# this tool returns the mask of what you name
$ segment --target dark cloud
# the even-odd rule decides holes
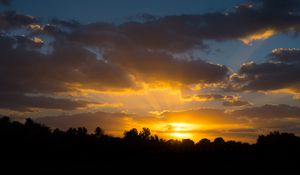
[[[294,63],[300,62],[300,49],[292,48],[276,48],[278,49],[274,49],[270,55],[268,56],[271,61],[275,61],[282,62],[291,63],[296,62]]]
[[[96,55],[81,47],[74,45],[71,43],[54,43],[54,52],[48,55],[46,55],[36,51],[25,50],[24,47],[20,48],[19,47],[15,48],[7,48],[6,52],[1,52],[1,68],[2,72],[0,81],[7,86],[2,86],[0,89],[5,90],[21,89],[25,92],[29,93],[44,92],[58,92],[67,91],[66,83],[76,83],[84,87],[96,88],[98,85],[98,89],[110,87],[129,87],[132,85],[130,79],[126,73],[116,66],[102,60],[97,60]],[[10,42],[10,40],[6,38],[2,39]]]
[[[269,104],[261,106],[245,108],[231,112],[231,114],[237,117],[246,117],[250,122],[258,131],[266,133],[273,131],[290,132],[297,133],[295,134],[300,134],[300,108],[296,106],[282,105],[284,104],[276,105],[267,105]]]
[[[22,27],[28,27],[31,25],[36,24],[38,23],[37,19],[32,16],[29,15],[19,14],[13,11],[9,11],[1,13],[0,14],[0,29],[6,29]]]
[[[293,91],[299,91],[300,79],[299,75],[300,73],[300,55],[298,49],[275,49],[269,56],[271,59],[263,63],[259,64],[252,62],[247,63],[243,64],[237,74],[232,75],[230,88],[236,90],[246,90],[255,91],[259,90],[266,91],[271,90],[290,89]]]
[[[230,132],[237,133],[250,133],[257,132],[257,129],[251,128],[238,128],[236,129],[231,129],[227,130]]]
[[[223,106],[231,107],[238,106],[244,106],[251,105],[251,103],[247,101],[241,100],[240,101],[240,96],[225,95],[217,94],[196,94],[198,95],[187,96],[181,97],[185,100],[198,101],[210,101],[215,100],[222,101]]]
[[[295,106],[291,106],[282,104],[280,105],[266,105],[258,107],[252,107],[234,111],[232,114],[242,116],[253,118],[260,118],[264,119],[281,118],[300,118],[300,108]]]
[[[15,36],[17,47],[24,49],[27,49],[38,48],[42,47],[43,43],[43,41],[39,38],[35,37],[31,38],[24,36]]]
[[[225,66],[206,62],[201,60],[197,60],[175,59],[169,54],[162,52],[152,52],[137,48],[134,48],[134,50],[124,50],[118,49],[111,52],[105,55],[104,57],[115,64],[118,64],[127,70],[145,81],[161,80],[170,81],[176,81],[185,84],[201,83],[202,82],[207,83],[211,83],[220,82],[226,79],[229,73],[229,69]]]
[[[49,97],[39,96],[31,96],[22,94],[10,93],[12,94],[5,92],[7,93],[0,93],[0,97],[1,99],[0,104],[0,108],[23,112],[32,112],[36,110],[37,108],[50,109],[76,110],[75,109],[87,107],[90,104],[101,104],[99,103],[95,103],[87,101],[78,100],[62,99],[58,99]]]
[[[278,0],[270,2],[270,0],[255,0],[246,4],[240,5],[229,11],[225,12],[217,12],[198,15],[187,15],[169,16],[157,18],[149,14],[145,14],[137,15],[141,18],[146,19],[141,22],[133,21],[127,22],[119,25],[110,23],[94,23],[85,25],[81,25],[76,21],[64,21],[59,19],[55,19],[50,22],[54,25],[62,26],[74,29],[68,37],[72,40],[89,44],[96,44],[100,46],[115,45],[121,45],[125,43],[140,46],[144,48],[155,50],[169,50],[177,52],[192,48],[196,46],[206,48],[207,46],[203,44],[203,40],[211,39],[214,40],[226,40],[246,38],[254,34],[262,33],[267,30],[272,30],[276,33],[291,31],[298,31],[300,18],[299,13],[299,1],[295,0]],[[12,13],[6,13],[2,16],[8,21],[16,23],[21,22],[32,23],[33,18],[28,18],[29,16]]]
[[[58,19],[59,18],[55,18],[53,19],[52,19],[50,23],[59,27],[75,28],[80,27],[80,23],[79,22],[75,20],[71,20],[67,21]]]
[[[198,95],[187,96],[181,97],[184,99],[190,100],[203,101],[220,100],[224,100],[226,96],[225,95],[217,94],[196,94]]]
[[[233,40],[240,39],[247,43],[254,39],[265,39],[275,34],[290,31],[299,31],[299,26],[300,18],[299,14],[298,1],[291,0],[287,1],[283,0],[277,0],[276,3],[272,3],[268,0],[264,0],[235,7],[234,9],[225,13],[222,12],[208,13],[200,15],[190,15],[168,16],[156,19],[152,17],[150,21],[142,22],[129,22],[118,25],[107,23],[97,23],[85,25],[73,31],[69,38],[76,41],[85,42],[92,44],[96,44],[103,47],[106,45],[115,46],[127,44],[140,46],[147,49],[156,50],[167,50],[179,52],[196,47],[204,48],[208,47],[202,42],[205,40]]]
[[[299,12],[300,10],[300,4],[299,0],[251,0],[256,3],[257,3],[261,6],[263,10],[269,13],[286,13]]]
[[[162,80],[177,81],[181,83],[196,83],[205,82],[209,83],[222,81],[226,78],[229,71],[227,67],[211,63],[198,59],[193,59],[189,60],[183,59],[175,59],[171,52],[162,51],[165,44],[154,44],[156,48],[147,49],[149,48],[142,43],[141,43],[130,38],[127,34],[122,32],[123,30],[121,26],[117,26],[113,24],[102,23],[83,25],[79,28],[73,29],[71,33],[64,33],[53,26],[48,26],[51,27],[50,33],[54,31],[54,35],[61,37],[64,37],[73,42],[99,47],[103,51],[104,59],[115,64],[120,66],[140,79],[153,81],[154,80]],[[148,37],[148,33],[142,36],[133,36],[139,39],[142,37]],[[125,29],[129,32],[138,33],[129,29]],[[153,37],[153,42],[156,42],[157,38]],[[158,39],[164,42],[169,42],[163,39]],[[185,42],[180,39],[180,43]],[[136,25],[143,25],[142,23]]]
[[[247,101],[240,100],[236,100],[228,101],[230,100],[226,101],[223,101],[222,105],[223,103],[223,106],[231,107],[234,106],[247,106],[252,104]]]
[[[79,101],[74,101],[59,99],[54,99],[47,97],[31,97],[24,95],[29,93],[34,94],[50,94],[54,95],[61,92],[67,92],[74,91],[74,88],[93,89],[104,90],[114,88],[128,88],[133,86],[130,76],[117,66],[111,64],[102,60],[97,60],[96,55],[83,48],[70,43],[57,43],[53,44],[54,49],[53,53],[47,55],[43,54],[36,50],[31,50],[26,46],[32,42],[27,38],[19,37],[17,38],[0,36],[0,49],[6,52],[0,52],[0,85],[0,98],[7,100],[0,103],[0,108],[4,108],[15,109],[36,107],[43,108],[73,109],[86,106],[89,102]]]

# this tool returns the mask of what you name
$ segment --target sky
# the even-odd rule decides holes
[[[291,132],[300,135],[300,20],[300,0],[205,0],[201,1],[189,0],[151,0],[42,0],[0,0],[0,99],[0,115],[9,116],[17,120],[23,120],[28,117],[55,128],[66,129],[70,127],[86,126],[91,132],[99,125],[106,133],[115,136],[122,136],[125,129],[149,127],[154,134],[166,139],[177,139],[190,138],[196,141],[202,138],[222,137],[226,140],[235,140],[254,142],[258,135],[274,131]]]

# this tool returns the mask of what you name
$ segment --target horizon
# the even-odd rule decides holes
[[[0,0],[0,116],[8,116],[14,120],[23,121],[28,118],[51,127],[65,130],[72,127],[86,127],[91,133],[98,125],[108,134],[114,136],[122,136],[124,131],[134,128],[150,128],[152,133],[166,139],[191,139],[196,142],[203,138],[212,139],[220,136],[226,140],[236,140],[251,143],[255,143],[257,136],[276,131],[292,133],[300,137],[300,0],[230,0],[222,3],[218,0],[193,1],[169,0],[162,1],[156,0],[151,1],[129,0],[118,1],[100,0],[43,0]]]
[[[255,142],[250,142],[238,140],[225,139],[222,137],[217,136],[214,138],[201,138],[198,140],[194,140],[191,138],[177,137],[163,138],[158,135],[153,133],[150,128],[145,127],[141,128],[131,128],[127,130],[124,130],[123,134],[119,136],[108,134],[102,128],[98,126],[92,130],[88,130],[85,126],[72,127],[65,129],[56,128],[52,128],[44,124],[37,121],[32,120],[31,118],[27,118],[23,121],[19,121],[13,120],[9,117],[5,116],[0,116],[0,130],[8,126],[15,126],[8,129],[6,133],[1,133],[4,135],[8,134],[12,134],[11,131],[20,132],[20,130],[26,128],[27,130],[26,132],[31,132],[35,129],[40,132],[48,131],[47,133],[54,136],[63,135],[69,135],[77,136],[73,139],[79,139],[81,135],[85,137],[94,137],[99,140],[107,138],[116,139],[121,139],[126,140],[130,143],[134,145],[134,142],[157,142],[175,144],[183,144],[187,143],[189,144],[193,143],[195,145],[199,144],[203,146],[203,144],[208,143],[214,144],[218,142],[240,144],[246,144],[250,146],[256,145],[264,139],[268,138],[271,143],[272,141],[272,137],[277,137],[278,140],[274,140],[274,146],[277,144],[285,144],[289,145],[291,143],[284,143],[284,140],[279,139],[292,139],[288,137],[297,138],[300,142],[300,137],[295,135],[294,133],[290,133],[277,131],[272,131],[266,134],[257,135]],[[36,137],[35,135],[31,135],[32,138]]]

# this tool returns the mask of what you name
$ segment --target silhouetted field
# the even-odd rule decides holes
[[[1,169],[10,167],[10,171],[30,171],[34,170],[43,174],[46,172],[59,173],[90,172],[94,171],[99,172],[94,174],[110,174],[116,172],[135,172],[157,174],[183,174],[190,173],[199,174],[216,172],[221,173],[242,174],[255,174],[259,173],[272,174],[296,174],[299,172],[300,158],[300,138],[290,133],[273,132],[267,135],[262,135],[258,137],[256,144],[251,144],[232,141],[225,141],[219,137],[212,141],[207,139],[203,139],[196,143],[189,139],[185,139],[181,141],[175,140],[165,140],[151,134],[149,128],[144,128],[139,133],[135,128],[129,131],[125,131],[123,139],[106,135],[101,128],[96,128],[94,133],[88,134],[86,128],[71,128],[65,132],[58,129],[52,130],[50,128],[37,123],[28,118],[24,124],[15,121],[11,121],[7,116],[0,119],[1,161]]]

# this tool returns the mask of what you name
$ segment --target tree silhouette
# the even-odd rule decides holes
[[[196,145],[196,149],[201,152],[204,151],[209,151],[211,148],[211,141],[209,139],[205,138],[203,139],[201,139]]]
[[[215,138],[213,142],[213,143],[217,145],[221,145],[225,143],[224,139],[221,137],[217,137],[219,138]]]
[[[267,135],[260,135],[257,140],[257,144],[250,144],[234,141],[226,141],[220,137],[215,138],[213,142],[208,139],[201,139],[196,145],[191,139],[176,140],[172,139],[168,140],[161,139],[156,135],[151,135],[150,128],[144,128],[140,131],[134,128],[124,132],[124,138],[113,137],[106,135],[100,127],[96,128],[94,133],[88,134],[86,127],[70,128],[66,131],[58,129],[52,130],[48,127],[28,119],[23,123],[12,121],[7,116],[0,119],[0,150],[1,155],[0,160],[14,159],[25,159],[68,160],[71,162],[84,162],[87,160],[95,160],[99,166],[105,164],[109,159],[115,166],[132,167],[143,167],[147,169],[151,163],[156,162],[160,165],[172,167],[175,171],[177,167],[182,167],[186,170],[191,167],[205,166],[207,170],[223,170],[219,167],[225,167],[235,165],[235,169],[242,171],[250,166],[253,170],[254,174],[258,172],[267,172],[273,174],[280,170],[284,170],[285,174],[288,172],[297,172],[297,165],[300,154],[300,138],[294,134],[288,133],[272,132]]]
[[[150,129],[148,128],[143,128],[141,132],[140,130],[139,137],[143,140],[149,140],[151,135]]]
[[[104,131],[99,127],[96,127],[95,132],[95,136],[98,138],[102,137],[104,135]]]

